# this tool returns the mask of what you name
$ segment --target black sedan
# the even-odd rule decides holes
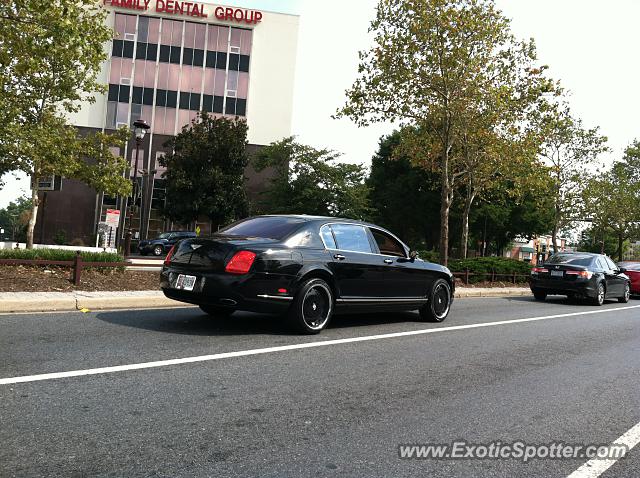
[[[604,255],[588,253],[557,253],[549,258],[544,264],[534,267],[531,272],[530,286],[535,298],[543,301],[547,295],[556,294],[571,297],[590,299],[595,305],[602,305],[606,299],[616,299],[620,302],[625,303],[629,301],[630,293],[630,280],[623,269],[618,268],[611,259]]]
[[[187,238],[194,238],[197,236],[195,232],[187,231],[170,231],[161,233],[157,238],[146,240],[141,240],[138,245],[138,250],[141,255],[147,255],[149,252],[156,256],[160,256],[167,253],[178,241]]]
[[[419,310],[422,320],[441,322],[447,317],[454,295],[454,278],[446,267],[423,261],[394,235],[381,227],[353,220],[310,216],[273,215],[253,217],[233,224],[207,239],[199,238],[181,240],[168,254],[161,275],[161,288],[166,296],[176,300],[199,305],[203,311],[212,315],[228,315],[237,310],[285,314],[291,325],[302,333],[317,333],[327,326],[334,312],[361,312]]]

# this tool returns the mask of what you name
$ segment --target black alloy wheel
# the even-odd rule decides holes
[[[432,322],[441,322],[446,319],[450,309],[451,301],[451,289],[447,281],[443,279],[439,279],[435,281],[428,297],[429,301],[419,309],[420,316],[422,320]]]
[[[288,312],[288,318],[291,325],[296,331],[306,334],[317,334],[326,327],[330,320],[333,312],[334,302],[332,290],[328,284],[322,279],[315,278],[305,281],[296,294]]]

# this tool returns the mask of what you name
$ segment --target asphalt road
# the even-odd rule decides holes
[[[293,477],[353,476],[372,477],[490,477],[567,477],[587,459],[479,460],[399,459],[398,444],[441,444],[459,440],[475,444],[497,442],[608,444],[640,422],[640,307],[640,300],[625,305],[609,302],[602,308],[570,303],[559,298],[536,304],[528,296],[499,299],[458,299],[449,318],[442,324],[421,324],[413,313],[338,317],[320,336],[304,337],[289,334],[276,318],[243,314],[218,322],[193,309],[121,311],[0,316],[0,379],[211,355],[207,361],[0,385],[0,476],[92,476],[215,477],[238,476]],[[640,445],[600,475],[604,477],[640,477]],[[397,335],[304,348],[285,346],[383,334]],[[459,328],[455,327],[548,316],[541,320]],[[214,355],[263,348],[263,353],[230,357]],[[442,331],[400,335],[396,333],[437,329]],[[285,345],[284,351],[267,349]]]

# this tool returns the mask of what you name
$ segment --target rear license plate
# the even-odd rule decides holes
[[[558,271],[552,270],[551,272],[551,276],[554,277],[563,277],[564,273],[563,271]]]
[[[175,287],[177,289],[189,291],[192,291],[195,285],[196,281],[196,276],[187,275],[179,274],[176,280]]]

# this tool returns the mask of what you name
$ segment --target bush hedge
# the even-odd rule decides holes
[[[495,281],[510,282],[513,274],[527,277],[517,277],[516,282],[526,282],[530,273],[532,265],[529,263],[513,259],[500,257],[474,257],[476,258],[458,259],[450,259],[448,266],[451,271],[455,273],[464,273],[467,269],[470,273],[469,282],[473,283],[491,280],[491,274],[495,272]],[[430,251],[421,251],[418,256],[431,262],[439,262],[437,253]]]
[[[75,260],[76,251],[55,249],[0,249],[0,259],[13,259],[36,260],[69,261]],[[115,253],[99,252],[81,252],[82,262],[124,262],[123,256]]]

